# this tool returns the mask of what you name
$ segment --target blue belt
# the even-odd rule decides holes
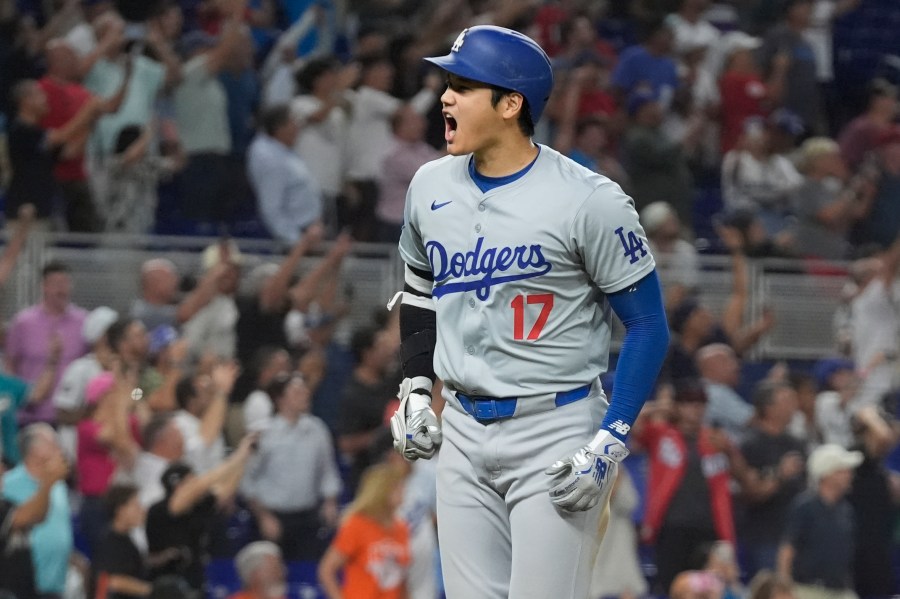
[[[464,410],[478,421],[486,424],[511,417],[515,414],[518,398],[514,397],[501,398],[467,395],[456,391],[456,396]],[[556,393],[554,401],[555,407],[560,407],[585,398],[590,394],[592,385],[590,383],[572,390]]]

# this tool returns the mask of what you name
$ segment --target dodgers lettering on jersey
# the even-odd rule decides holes
[[[474,394],[503,397],[548,393],[571,389],[591,381],[607,369],[611,312],[604,295],[625,289],[651,272],[655,265],[632,202],[615,183],[580,166],[546,146],[542,148],[536,162],[522,178],[482,194],[467,172],[468,156],[448,156],[423,166],[409,187],[400,255],[411,267],[432,272],[438,331],[435,358],[435,372],[450,388]]]

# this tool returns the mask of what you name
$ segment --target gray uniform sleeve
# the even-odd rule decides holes
[[[415,177],[407,193],[404,211],[404,222],[399,243],[399,250],[401,257],[406,264],[413,268],[431,272],[431,266],[428,260],[421,234],[416,221],[416,216],[412,200]]]
[[[651,272],[655,266],[644,231],[640,224],[632,199],[624,193],[619,185],[611,181],[607,181],[597,187],[586,199],[576,216],[572,231],[572,238],[584,263],[585,270],[600,290],[607,294],[619,291],[638,281]]]

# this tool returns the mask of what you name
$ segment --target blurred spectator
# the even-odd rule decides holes
[[[775,55],[768,79],[764,80],[754,52],[761,44],[761,40],[735,30],[724,35],[721,42],[722,72],[719,81],[719,91],[721,99],[721,108],[720,119],[721,125],[720,148],[723,155],[735,149],[744,131],[746,120],[752,117],[764,118],[771,109],[779,104],[789,63],[789,57],[783,53]]]
[[[54,430],[46,423],[35,423],[22,430],[18,439],[23,462],[2,476],[2,496],[13,505],[27,505],[33,497],[46,493],[45,487],[49,487],[49,502],[44,519],[32,528],[30,534],[31,557],[34,568],[36,591],[40,597],[59,598],[64,591],[70,556],[73,548],[73,531],[67,490],[65,482],[65,466],[54,465],[66,461]],[[49,476],[50,471],[57,474]]]
[[[292,149],[300,129],[297,122],[292,118],[288,106],[283,104],[267,108],[261,117],[261,129],[250,146],[247,162],[248,176],[256,197],[259,212],[268,231],[275,238],[287,244],[294,244],[299,241],[308,227],[322,218],[322,197],[321,192],[308,167]]]
[[[847,450],[835,444],[824,444],[812,452],[807,463],[807,470],[810,481],[809,489],[796,498],[791,507],[778,557],[778,574],[795,582],[795,596],[799,599],[819,599],[827,597],[853,597],[853,566],[855,519],[852,507],[846,497],[851,488],[853,472],[863,461],[863,453]]]
[[[140,273],[141,296],[133,300],[129,315],[142,321],[147,329],[152,331],[161,325],[178,326],[188,321],[214,298],[218,291],[219,280],[226,275],[227,265],[217,265],[208,269],[193,290],[184,297],[180,302],[176,302],[179,280],[177,269],[171,261],[163,258],[153,258],[144,262],[141,266]]]
[[[640,221],[643,226],[665,290],[666,307],[673,309],[694,294],[698,287],[700,275],[699,257],[694,245],[684,238],[682,225],[673,207],[665,201],[648,204],[640,213]]]
[[[402,501],[405,473],[391,464],[380,464],[370,468],[364,475],[355,499],[347,508],[336,537],[317,567],[319,582],[328,599],[338,599],[342,597],[369,597],[380,599],[399,599],[406,596],[406,584],[410,554],[408,529],[396,514]],[[338,574],[343,570],[343,585],[339,581]]]
[[[94,23],[97,38],[111,37],[113,41],[106,47],[103,56],[96,61],[84,79],[84,86],[99,98],[112,98],[121,89],[122,98],[120,107],[98,121],[90,146],[94,156],[102,158],[113,153],[120,132],[125,126],[134,125],[143,128],[151,123],[157,97],[167,80],[177,77],[177,63],[162,64],[129,48],[125,32],[126,25],[122,17],[112,10],[101,15]]]
[[[36,492],[29,498],[19,501],[18,505],[4,496],[0,501],[0,594],[11,593],[13,598],[25,598],[37,596],[31,546],[29,539],[32,528],[41,524],[45,519],[51,506],[51,496],[55,495],[58,502],[58,491],[57,482],[64,483],[68,470],[64,457],[60,454],[45,456],[44,460],[32,460],[32,466],[36,484]]]
[[[113,105],[94,99],[86,101],[76,113],[57,128],[45,129],[41,124],[50,112],[47,95],[37,81],[26,79],[16,84],[12,92],[12,99],[16,108],[15,117],[9,126],[7,142],[13,175],[7,191],[4,207],[6,217],[10,222],[16,219],[20,207],[25,204],[34,204],[37,220],[35,226],[41,230],[49,230],[52,226],[51,219],[55,212],[55,205],[59,190],[53,173],[58,159],[71,159],[82,156],[89,131],[103,111],[111,109]]]
[[[850,255],[848,235],[854,224],[869,212],[876,188],[870,173],[850,178],[847,167],[841,158],[839,144],[828,138],[808,138],[799,149],[799,168],[804,176],[804,181],[793,193],[793,211],[798,220],[791,241],[793,250],[800,256],[830,259],[843,259]]]
[[[838,139],[840,146],[841,155],[850,170],[854,171],[861,166],[868,153],[875,149],[882,134],[890,130],[898,114],[897,88],[887,80],[879,78],[871,81],[868,88],[868,105],[866,111],[849,122],[841,131]]]
[[[805,37],[805,33],[811,24],[813,8],[813,0],[787,0],[782,4],[783,14],[781,21],[765,34],[763,44],[759,50],[760,60],[767,77],[773,75],[777,55],[786,54],[789,60],[781,105],[799,115],[806,129],[817,135],[827,135],[829,130],[823,97],[818,82],[815,51]]]
[[[788,578],[782,577],[777,575],[771,571],[762,571],[752,578],[749,584],[749,599],[794,599],[793,586],[792,581]]]
[[[798,401],[798,409],[789,428],[790,433],[804,444],[808,453],[822,442],[821,434],[816,419],[816,399],[818,392],[818,385],[814,376],[804,371],[790,371],[787,376],[787,380],[797,393]]]
[[[369,327],[354,332],[350,346],[356,363],[351,379],[346,383],[341,397],[340,420],[338,431],[338,449],[352,462],[360,462],[355,465],[356,476],[350,481],[351,488],[355,488],[355,482],[364,468],[369,465],[367,451],[377,433],[384,425],[384,414],[387,404],[397,395],[398,381],[391,370],[397,349],[396,344],[385,331]]]
[[[863,461],[855,470],[852,487],[848,498],[854,509],[856,524],[856,534],[854,540],[854,588],[860,597],[890,596],[894,591],[896,578],[892,566],[892,557],[894,548],[893,531],[884,524],[893,520],[898,512],[892,495],[890,478],[892,474],[886,469],[885,458],[896,447],[898,440],[898,431],[895,423],[890,421],[884,411],[874,406],[864,406],[853,415],[853,426],[856,437],[856,447],[863,453]]]
[[[18,463],[21,458],[16,441],[18,430],[17,413],[24,408],[39,402],[49,395],[54,381],[55,370],[48,367],[35,383],[31,385],[16,377],[0,372],[0,443],[0,456],[4,463],[14,465]]]
[[[628,175],[636,207],[639,211],[655,201],[667,201],[677,212],[680,220],[689,230],[693,230],[693,195],[692,180],[685,155],[685,149],[696,142],[699,128],[685,135],[684,142],[671,141],[661,130],[664,114],[663,104],[653,92],[637,91],[627,98],[627,111],[632,123],[625,132],[621,148],[622,161]]]
[[[86,352],[87,346],[81,334],[87,312],[71,303],[72,281],[68,267],[58,262],[50,262],[44,266],[41,272],[41,302],[16,314],[9,327],[6,337],[5,359],[7,372],[35,385],[47,369],[54,369],[53,393],[57,387],[62,373],[69,364]],[[29,405],[19,412],[19,422],[24,424],[39,421],[55,423],[55,415],[51,392],[38,402]]]
[[[748,119],[744,124],[743,134],[736,148],[725,155],[722,165],[722,188],[725,207],[731,210],[748,209],[760,218],[767,234],[773,237],[786,229],[790,196],[802,183],[803,179],[789,159],[776,151],[775,129],[780,126],[774,115],[766,121]]]
[[[896,283],[897,270],[900,265],[900,236],[887,251],[856,261],[851,265],[851,274],[858,290],[850,302],[850,325],[852,333],[851,359],[862,378],[862,386],[856,399],[862,404],[880,402],[884,394],[893,389],[897,358],[900,353],[900,315],[895,308],[900,291]]]
[[[775,568],[778,549],[791,501],[805,488],[804,471],[804,444],[789,434],[788,429],[797,407],[796,393],[787,383],[764,381],[757,385],[753,398],[757,417],[750,425],[739,448],[749,470],[742,487],[745,508],[742,514],[743,526],[739,527],[741,541],[746,553],[747,575],[752,576],[760,570]]]
[[[642,44],[629,47],[623,51],[612,75],[612,85],[618,96],[618,105],[624,106],[627,99],[639,93],[658,99],[660,112],[665,113],[670,107],[680,84],[676,64],[671,56],[674,40],[674,32],[670,20],[656,19],[645,24]]]
[[[394,114],[391,123],[393,135],[391,145],[384,158],[379,177],[379,196],[376,211],[380,226],[377,241],[391,243],[398,243],[404,218],[404,209],[408,187],[417,170],[426,163],[441,157],[440,153],[424,141],[426,126],[426,119],[410,105],[405,105]]]
[[[849,360],[841,358],[826,358],[817,362],[813,368],[818,383],[819,393],[816,398],[815,416],[817,426],[821,433],[823,443],[837,444],[849,449],[855,444],[851,425],[853,414],[859,405],[855,400],[860,384],[859,379],[855,373],[854,364]]]
[[[346,92],[359,76],[358,64],[344,67],[333,57],[322,57],[310,60],[296,75],[297,85],[301,94],[290,100],[291,117],[302,125],[293,148],[309,169],[311,174],[318,184],[323,196],[324,221],[331,234],[336,225],[338,197],[341,193],[348,165],[347,129],[349,120]]]
[[[260,70],[263,82],[262,97],[262,107],[264,108],[277,104],[290,102],[298,92],[303,93],[302,89],[298,90],[294,80],[297,63],[297,49],[299,40],[308,34],[322,15],[322,5],[310,4],[299,18],[291,21],[292,25],[280,35],[266,57]],[[325,43],[311,53],[309,64],[322,54],[328,54],[330,50]]]
[[[136,417],[129,413],[133,386],[122,374],[116,375],[110,372],[103,372],[95,377],[88,383],[85,393],[87,412],[77,426],[77,456],[78,490],[82,498],[80,513],[80,527],[90,549],[95,550],[105,527],[108,523],[103,498],[111,482],[118,463],[133,464],[140,448],[140,426]]]
[[[183,459],[184,455],[184,439],[171,414],[160,414],[153,417],[142,431],[142,441],[143,449],[132,459],[121,459],[121,456],[116,456],[118,462],[114,481],[118,484],[132,485],[136,487],[139,501],[144,508],[148,508],[164,498],[165,492],[162,482],[162,475],[168,466]]]
[[[9,222],[10,236],[0,257],[0,289],[5,288],[16,269],[19,258],[26,246],[35,218],[35,207],[31,204],[23,204],[18,210],[14,224]]]
[[[731,347],[723,343],[714,343],[700,348],[696,355],[696,364],[702,380],[708,400],[706,406],[704,422],[710,426],[724,431],[732,441],[738,442],[746,435],[748,426],[753,419],[754,409],[736,390],[741,382],[741,365],[740,360]]]
[[[900,189],[900,126],[895,126],[882,134],[878,139],[874,156],[860,168],[864,171],[877,169],[878,184],[871,210],[862,218],[855,236],[858,244],[878,244],[885,248],[893,242],[900,230],[900,203],[896,202]],[[875,173],[866,176],[876,177]]]
[[[210,375],[200,375],[196,377],[185,377],[179,383],[176,390],[176,397],[179,408],[175,415],[175,422],[183,435],[185,450],[185,462],[197,473],[201,475],[214,469],[225,458],[225,447],[222,433],[228,406],[228,398],[239,371],[238,364],[231,362],[218,364],[214,366]]]
[[[673,580],[667,594],[672,599],[724,599],[724,585],[717,577],[710,573],[693,569],[680,572]]]
[[[227,94],[218,77],[230,57],[243,41],[242,24],[242,2],[233,2],[228,5],[233,11],[228,14],[218,40],[204,31],[190,31],[181,41],[181,51],[185,62],[182,68],[182,80],[173,93],[175,115],[178,131],[188,159],[181,177],[181,197],[191,199],[181,207],[185,217],[208,223],[220,221],[228,217],[238,200],[235,192],[240,190],[242,173],[234,172],[228,157],[232,150],[228,117]]]
[[[666,420],[667,406],[656,404],[645,410],[632,432],[633,438],[648,453],[649,471],[647,503],[642,532],[645,540],[654,545],[658,572],[656,585],[660,590],[668,589],[679,572],[699,564],[691,563],[698,549],[706,543],[718,540],[736,541],[732,511],[732,500],[729,487],[730,473],[729,453],[733,453],[729,441],[722,433],[702,425],[707,398],[702,385],[694,379],[688,379],[676,384],[671,422]]]
[[[173,327],[166,325],[161,325],[150,331],[148,349],[149,362],[142,373],[140,384],[147,407],[153,412],[160,413],[170,412],[177,409],[176,388],[188,367],[187,361],[188,349],[187,341],[181,338]]]
[[[638,541],[633,519],[633,515],[639,504],[640,497],[627,467],[620,469],[610,501],[608,522],[605,531],[601,531],[602,539],[596,560],[590,589],[591,597],[642,597],[648,592],[648,585],[638,562]]]
[[[319,223],[314,223],[278,265],[269,263],[258,266],[250,274],[244,293],[238,299],[239,317],[237,323],[237,357],[243,363],[248,363],[253,357],[257,349],[265,345],[298,348],[298,341],[292,333],[289,321],[291,312],[297,308],[308,309],[303,303],[320,299],[323,287],[331,287],[331,297],[328,301],[333,303],[334,290],[341,278],[341,265],[351,248],[349,235],[341,235],[321,260],[303,276],[298,279],[296,273],[300,264],[309,259],[309,254],[321,241],[324,229]]]
[[[181,577],[170,575],[164,575],[154,579],[151,592],[147,599],[200,599],[201,595],[199,592],[193,590]]]
[[[741,581],[741,570],[737,558],[735,546],[726,541],[717,541],[710,546],[703,571],[713,574],[723,584],[723,599],[746,599],[747,593]]]
[[[324,535],[337,524],[339,496],[341,485],[330,432],[321,420],[310,414],[310,392],[301,376],[295,374],[278,376],[266,389],[278,409],[270,427],[261,434],[258,452],[249,466],[242,485],[243,494],[250,503],[263,538],[278,544],[288,560],[318,560],[324,553],[329,539]],[[284,473],[289,471],[294,475],[285,478]]]
[[[232,168],[243,166],[245,155],[255,131],[255,117],[258,111],[260,95],[260,81],[254,66],[254,54],[253,43],[249,28],[243,27],[240,31],[241,35],[234,48],[228,55],[218,76],[226,95],[227,114],[231,141]]]
[[[559,33],[562,44],[559,53],[547,53],[553,57],[554,70],[565,70],[576,68],[581,64],[589,63],[598,64],[613,64],[617,58],[615,48],[605,40],[599,38],[597,28],[591,18],[590,12],[575,13],[562,22]],[[612,102],[603,113],[612,114],[616,106]]]
[[[204,273],[215,283],[215,294],[203,303],[183,325],[182,333],[189,345],[192,357],[210,355],[225,359],[235,358],[237,341],[236,326],[239,315],[235,297],[240,285],[241,269],[243,257],[236,243],[229,239],[224,239],[207,247],[202,254],[201,262]],[[223,271],[213,275],[214,270]]]
[[[630,181],[627,173],[612,151],[609,136],[609,127],[608,123],[598,118],[588,116],[575,124],[574,135],[571,148],[566,155],[583,166],[598,173],[606,176],[623,187],[626,191],[630,190]],[[559,149],[559,136],[553,147]]]
[[[176,144],[177,150],[167,155],[157,155],[151,145],[156,134],[155,123],[151,122],[142,128],[137,125],[124,125],[117,135],[110,155],[98,161],[94,169],[104,171],[101,185],[95,185],[95,201],[100,215],[98,221],[101,231],[108,233],[151,234],[155,228],[158,199],[157,187],[161,180],[169,178],[184,166],[184,157]]]
[[[150,559],[154,566],[150,575],[155,579],[164,575],[182,576],[192,589],[199,590],[203,587],[205,563],[208,557],[210,532],[218,509],[233,498],[257,438],[252,435],[244,438],[234,452],[223,462],[204,474],[196,474],[189,465],[178,462],[171,464],[161,476],[166,497],[149,508],[146,527]]]
[[[60,443],[69,458],[73,460],[76,456],[76,442],[77,436],[75,428],[84,416],[86,411],[85,391],[90,381],[102,372],[112,368],[113,353],[107,341],[106,333],[110,326],[118,320],[118,313],[110,307],[100,306],[89,313],[84,322],[82,329],[82,338],[92,351],[75,360],[64,370],[59,384],[53,396]]]
[[[140,320],[128,317],[118,319],[108,328],[106,333],[108,346],[125,368],[137,377],[137,383],[141,384],[141,378],[145,369],[149,347],[149,339],[146,328]]]
[[[678,6],[677,12],[673,13],[667,18],[674,35],[674,46],[679,52],[683,52],[688,48],[712,48],[716,46],[721,35],[718,29],[706,19],[706,13],[711,3],[710,0],[682,0]]]
[[[391,121],[405,103],[389,94],[394,82],[395,68],[385,55],[372,55],[360,58],[362,70],[359,87],[354,91],[348,91],[347,95],[350,106],[350,121],[348,129],[348,178],[353,186],[352,196],[346,199],[343,218],[339,210],[339,227],[351,226],[355,240],[372,241],[376,239],[376,227],[375,211],[379,192],[377,183],[385,157],[390,149],[391,131]],[[442,85],[442,79],[432,72],[425,80],[425,86],[408,102],[417,113],[424,114],[432,106]]]
[[[47,74],[38,81],[46,96],[48,110],[40,122],[42,128],[49,130],[64,128],[92,99],[91,93],[80,84],[79,58],[73,47],[65,39],[53,39],[46,46]],[[59,187],[64,203],[65,218],[69,231],[92,232],[97,230],[97,213],[91,197],[85,165],[84,145],[73,156],[57,161],[53,173]]]
[[[255,388],[242,402],[244,430],[248,432],[261,432],[266,430],[270,427],[274,412],[274,403],[267,391],[271,383],[279,377],[287,375],[291,372],[291,359],[289,354],[285,349],[273,346],[263,346],[257,350],[254,358],[252,372],[256,375]]]
[[[242,591],[231,595],[228,599],[283,599],[287,597],[286,567],[283,561],[281,552],[277,545],[268,541],[256,541],[245,546],[235,557],[235,566],[242,584]]]
[[[139,597],[145,597],[150,594],[149,570],[144,556],[129,535],[133,530],[143,526],[146,518],[145,507],[140,503],[138,489],[133,485],[112,485],[105,494],[104,501],[110,523],[109,528],[102,536],[97,546],[92,563],[92,569],[97,595],[109,599],[129,599]]]

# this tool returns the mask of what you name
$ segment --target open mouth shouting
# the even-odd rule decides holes
[[[445,122],[445,141],[449,144],[451,144],[456,134],[457,126],[457,122],[455,118],[444,110],[443,115]]]

